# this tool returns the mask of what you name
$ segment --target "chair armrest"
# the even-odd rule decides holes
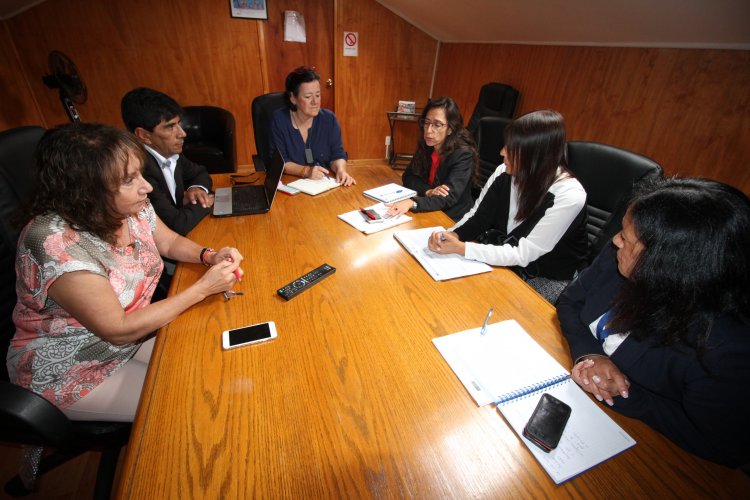
[[[253,154],[255,155],[252,155],[252,161],[256,172],[259,172],[266,171],[266,166],[263,160],[261,155],[257,154]]]
[[[61,410],[39,395],[19,386],[6,381],[0,381],[0,440],[26,444],[63,446],[69,438],[71,430],[71,422]]]

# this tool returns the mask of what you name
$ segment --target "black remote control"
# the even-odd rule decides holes
[[[292,298],[335,272],[335,268],[327,264],[324,264],[302,276],[292,282],[277,290],[278,295],[289,301]]]

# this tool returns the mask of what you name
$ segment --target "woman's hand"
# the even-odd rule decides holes
[[[344,186],[350,186],[356,184],[355,179],[344,169],[338,169],[336,173],[336,181],[340,183]]]
[[[433,252],[440,254],[447,254],[454,253],[463,256],[465,255],[465,243],[460,241],[458,237],[454,232],[439,231],[433,233],[428,240],[428,248]]]
[[[232,289],[234,285],[242,277],[242,272],[239,266],[239,261],[223,260],[218,263],[210,267],[206,272],[195,284],[201,291],[206,296],[228,291]]]
[[[330,171],[319,165],[313,166],[304,166],[302,170],[302,177],[309,178],[314,180],[321,179],[329,175],[329,172]]]
[[[432,189],[430,189],[425,192],[426,196],[444,196],[442,197],[448,196],[450,189],[448,186],[443,184]]]
[[[216,265],[224,261],[235,262],[239,264],[245,259],[240,252],[234,247],[224,247],[217,251],[208,253],[206,257],[206,262],[212,266]],[[244,271],[239,267],[237,267],[235,276],[239,282],[244,275]]]
[[[613,397],[618,395],[626,398],[630,395],[628,391],[630,384],[627,378],[611,360],[605,356],[593,356],[595,357],[585,359],[576,364],[571,373],[571,377],[577,383],[586,391],[592,394],[600,401],[604,401],[611,406],[614,404]]]
[[[406,213],[412,208],[413,204],[412,199],[407,199],[392,203],[386,203],[385,206],[389,208],[385,215],[388,217],[393,217],[401,215]]]

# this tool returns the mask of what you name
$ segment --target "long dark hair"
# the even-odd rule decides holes
[[[18,217],[19,222],[25,223],[39,215],[54,213],[60,216],[75,230],[89,232],[112,244],[116,241],[115,233],[122,223],[123,216],[116,211],[114,198],[127,174],[128,159],[131,155],[138,159],[142,166],[146,155],[139,142],[131,133],[105,125],[89,123],[70,123],[48,130],[42,137],[38,145],[35,156],[37,175],[34,193]]]
[[[434,99],[430,99],[420,115],[420,120],[424,120],[431,109],[439,108],[443,109],[445,114],[449,133],[446,137],[439,152],[441,160],[447,157],[457,149],[469,149],[472,153],[472,176],[474,183],[478,179],[479,161],[475,143],[470,133],[464,128],[462,115],[455,101],[449,97],[439,97]],[[414,157],[412,167],[415,174],[427,178],[430,168],[430,164],[427,145],[424,140],[424,128],[420,127],[421,132],[417,150]]]
[[[297,68],[288,74],[285,81],[285,91],[284,96],[287,106],[293,111],[297,111],[297,106],[291,102],[291,97],[293,94],[297,98],[301,84],[320,80],[320,75],[316,72],[315,67],[310,67],[302,66]]]
[[[630,331],[635,338],[651,340],[658,344],[667,345],[681,342],[696,348],[701,356],[710,334],[713,322],[718,315],[730,313],[746,325],[750,322],[750,201],[746,195],[734,187],[713,180],[693,178],[672,178],[648,182],[631,202],[626,216],[630,216],[637,236],[645,248],[637,258],[630,276],[616,300],[613,326],[619,331]],[[700,335],[692,339],[687,336],[689,327],[697,327]]]
[[[566,142],[565,122],[561,114],[552,110],[540,110],[523,115],[509,124],[505,130],[506,161],[512,162],[514,182],[519,192],[518,210],[515,219],[520,222],[529,217],[543,201],[546,194],[556,177],[558,167],[562,167],[572,177],[572,173],[567,168],[567,163],[565,158]]]

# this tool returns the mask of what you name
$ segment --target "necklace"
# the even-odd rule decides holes
[[[302,126],[297,116],[296,117],[296,112],[290,110],[290,113],[291,119],[293,123],[293,127],[297,129],[301,134],[303,133]],[[310,126],[308,126],[306,130],[309,130]]]
[[[129,248],[133,248],[131,252],[136,260],[140,263],[140,256],[141,242],[133,236],[131,225],[132,224],[131,217],[127,217],[127,223],[129,243],[127,245],[121,246],[114,245],[113,247],[116,252],[122,256],[126,256]]]

